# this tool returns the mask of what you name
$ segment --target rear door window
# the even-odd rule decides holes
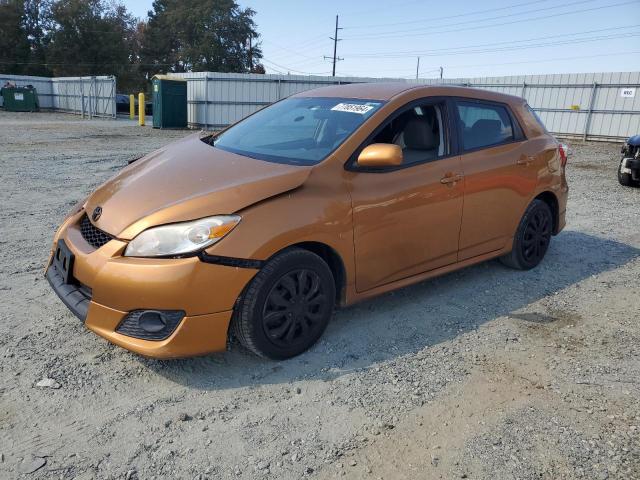
[[[494,104],[458,101],[457,108],[461,129],[462,142],[464,150],[471,150],[498,145],[511,142],[515,140],[514,128],[511,116],[506,107]]]

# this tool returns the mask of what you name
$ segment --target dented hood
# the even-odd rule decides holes
[[[246,157],[218,149],[201,141],[198,133],[173,143],[134,162],[98,188],[88,199],[85,207],[90,218],[97,206],[102,208],[101,216],[93,222],[100,229],[122,239],[131,239],[148,227],[175,222],[191,220],[218,214],[231,214],[262,200],[293,189],[303,184],[312,168],[273,163]]]

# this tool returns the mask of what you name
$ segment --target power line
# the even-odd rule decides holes
[[[596,41],[611,40],[617,40],[625,38],[630,38],[640,36],[640,32],[630,32],[626,33],[616,33],[614,34],[575,39],[569,39],[561,41],[555,41],[524,45],[508,46],[498,48],[476,49],[458,49],[457,51],[435,52],[421,52],[419,56],[442,56],[478,54],[524,50],[534,48],[569,45]],[[405,58],[412,57],[415,55],[406,55],[392,56],[388,55],[364,54],[358,55],[354,54],[353,57],[376,58]]]
[[[290,53],[295,55],[309,59],[315,59],[315,57],[310,56],[291,49],[287,47],[282,46],[273,42],[269,40],[262,39],[262,42],[273,45],[274,46],[279,49]]]
[[[396,2],[388,2],[389,6],[382,7],[378,8],[370,8],[366,10],[361,10],[342,12],[344,14],[354,15],[359,14],[365,14],[382,11],[390,9],[396,10],[400,7],[405,6],[411,4],[420,3],[424,3],[424,0],[409,0],[411,1],[400,2],[402,3]]]
[[[448,27],[472,24],[474,23],[495,20],[499,20],[504,18],[508,18],[526,14],[558,9],[588,3],[592,3],[599,0],[576,0],[571,2],[559,5],[555,5],[550,7],[534,9],[486,18],[469,20],[441,25],[436,25],[435,28]],[[380,32],[381,35],[404,32],[424,31],[424,27],[420,27],[418,28],[397,30],[384,32]],[[358,38],[356,35],[350,38]]]
[[[344,39],[355,40],[362,40],[374,38],[378,39],[382,39],[404,37],[417,37],[464,31],[492,28],[501,26],[534,21],[541,20],[580,13],[618,7],[631,4],[638,4],[637,0],[633,0],[624,2],[580,10],[574,10],[567,12],[556,13],[553,17],[547,15],[516,20],[488,25],[481,25],[456,29],[437,31],[429,31],[421,33],[394,35],[389,35],[394,32],[386,32],[386,34],[382,34],[362,36],[346,37]]]
[[[582,59],[601,58],[599,57],[617,56],[635,54],[640,54],[640,51],[629,51],[627,52],[623,52],[599,54],[595,55],[579,56],[556,58],[515,62],[496,63],[490,64],[487,63],[471,65],[459,65],[447,66],[447,68],[471,68],[489,66],[503,66],[521,64],[543,63],[569,60]]]
[[[292,69],[289,68],[267,59],[263,57],[261,60],[267,63],[271,64],[280,69],[283,69],[288,72],[292,72],[301,74],[306,75],[323,75],[331,73],[332,72],[309,72]],[[277,72],[282,74],[284,72]],[[269,67],[272,68],[273,70],[273,67]]]
[[[354,57],[399,58],[403,58],[408,56],[423,55],[439,52],[446,55],[449,51],[454,51],[468,48],[487,47],[502,45],[510,45],[516,43],[521,43],[533,41],[565,37],[571,37],[577,35],[583,35],[604,32],[613,30],[617,31],[632,28],[640,28],[637,23],[632,25],[618,26],[592,30],[552,35],[546,35],[542,37],[536,37],[519,40],[511,40],[481,44],[477,44],[454,47],[450,47],[438,49],[422,50],[401,51],[373,53],[351,53],[348,55]]]
[[[325,34],[320,34],[300,43],[296,43],[297,48],[305,48],[311,45],[319,43],[321,41],[326,41],[326,39]]]
[[[514,62],[494,63],[490,64],[486,63],[470,65],[456,65],[448,66],[445,68],[452,69],[473,68],[482,67],[507,66],[511,65],[524,64],[551,63],[561,61],[581,59],[587,59],[611,56],[622,56],[627,55],[640,54],[640,51],[628,51],[626,52],[609,53],[594,55],[551,58],[542,60],[526,61]],[[411,75],[399,76],[399,78],[415,78],[415,74]],[[441,69],[433,70],[432,72],[439,71]],[[421,73],[430,73],[428,71]]]
[[[355,29],[372,28],[420,23],[436,21],[475,15],[505,10],[512,8],[516,8],[520,6],[525,6],[534,4],[545,3],[551,0],[537,0],[533,1],[523,2],[502,7],[474,11],[460,14],[437,17],[432,17],[415,20],[389,23],[377,24],[361,25],[349,27],[349,26],[343,28],[351,30]]]

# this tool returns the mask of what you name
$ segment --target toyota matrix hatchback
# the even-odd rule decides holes
[[[567,192],[564,153],[522,98],[466,88],[413,86],[406,84],[362,84],[327,87],[301,93],[269,106],[214,136],[192,135],[141,158],[110,179],[73,210],[56,233],[46,277],[63,302],[92,331],[114,343],[142,355],[161,358],[189,356],[224,350],[231,334],[255,354],[282,360],[305,351],[321,337],[336,305],[346,305],[498,256],[507,266],[530,270],[542,260],[552,237],[564,227]]]

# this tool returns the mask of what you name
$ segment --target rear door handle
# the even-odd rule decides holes
[[[535,162],[536,158],[535,156],[529,156],[523,155],[518,159],[517,164],[518,165],[522,165],[527,166],[534,162]]]
[[[441,180],[440,180],[442,184],[453,184],[463,179],[463,175],[461,174],[448,174],[441,178]]]

